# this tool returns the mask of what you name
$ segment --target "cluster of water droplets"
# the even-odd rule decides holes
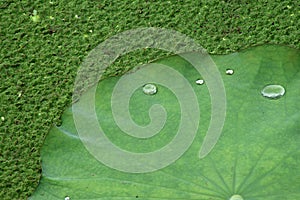
[[[157,93],[157,86],[151,83],[147,83],[149,84],[145,84],[142,89],[144,93],[144,94],[149,95],[153,95]],[[198,85],[202,85],[206,83],[205,82],[204,80],[199,78],[194,82]],[[234,70],[232,69],[226,69],[225,73],[227,74],[225,75],[232,75],[234,74]]]
[[[271,85],[266,85],[261,91],[262,96],[265,97],[269,99],[278,99],[283,96],[284,96],[285,92],[285,88],[283,86],[275,84],[269,84]],[[234,74],[234,70],[232,69],[226,69],[226,74],[228,75],[232,75]]]
[[[261,91],[261,95],[266,98],[269,99],[278,99],[283,96],[285,95],[285,89],[282,85],[274,84],[268,84],[270,85],[266,85]],[[152,95],[157,93],[157,87],[153,84],[149,83],[143,86],[143,92],[148,95]],[[227,200],[244,200],[244,198],[242,196],[238,194],[234,194]],[[202,85],[206,83],[205,82],[204,80],[199,78],[194,82],[198,85]],[[226,69],[225,74],[228,75],[232,75],[234,74],[234,70],[232,69]]]

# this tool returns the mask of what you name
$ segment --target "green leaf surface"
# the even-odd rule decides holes
[[[194,82],[201,77],[195,69],[189,63],[179,56],[171,56],[154,62],[166,65],[175,69],[189,81],[197,97],[201,113],[197,134],[192,144],[188,149],[178,160],[166,167],[156,171],[147,173],[128,173],[119,171],[106,166],[96,159],[87,150],[80,139],[74,124],[72,108],[67,109],[63,116],[63,124],[59,127],[53,127],[46,138],[42,151],[42,162],[43,172],[39,187],[30,199],[63,199],[68,196],[73,200],[78,199],[125,200],[134,199],[155,200],[178,199],[186,200],[190,199],[205,200],[213,199],[218,200],[228,200],[235,194],[242,196],[237,200],[293,200],[300,199],[300,88],[300,51],[284,46],[265,45],[251,48],[240,52],[227,55],[213,55],[212,58],[220,71],[226,91],[227,109],[225,123],[221,137],[211,152],[205,158],[199,159],[199,151],[208,128],[211,116],[211,98],[206,84],[199,85]],[[176,135],[180,120],[180,105],[174,93],[162,85],[157,85],[158,91],[156,95],[148,95],[144,94],[141,86],[135,91],[130,100],[129,108],[132,119],[141,126],[151,123],[148,112],[150,107],[155,104],[161,104],[165,109],[167,113],[166,123],[159,133],[149,138],[135,138],[124,133],[116,124],[112,114],[110,98],[115,85],[120,77],[114,77],[102,81],[97,85],[96,100],[96,111],[99,122],[108,139],[121,148],[131,152],[144,153],[153,151],[162,147],[170,142]],[[282,97],[275,99],[266,98],[261,93],[264,87],[271,84],[282,85],[285,89],[285,93]],[[233,69],[234,73],[230,76],[225,73],[227,69]],[[175,79],[173,84],[178,84]]]

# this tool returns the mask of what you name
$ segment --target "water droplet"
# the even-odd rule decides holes
[[[2,115],[1,120],[1,121],[5,121],[5,119]]]
[[[235,194],[236,195],[232,195],[229,200],[243,200],[243,197],[239,195]]]
[[[198,79],[197,81],[196,79],[196,84],[200,85],[204,84],[204,80],[200,79]]]
[[[226,69],[226,74],[229,75],[233,75],[234,74],[234,70],[232,69]]]
[[[143,86],[143,92],[148,95],[152,95],[157,93],[157,87],[153,84],[147,84]]]
[[[277,99],[281,97],[285,94],[285,90],[283,86],[279,85],[269,85],[265,86],[261,92],[262,95],[267,98],[273,99]]]

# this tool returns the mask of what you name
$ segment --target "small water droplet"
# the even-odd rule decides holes
[[[198,79],[197,81],[196,79],[196,84],[200,85],[204,84],[204,80],[200,79]]]
[[[5,119],[2,115],[1,120],[1,121],[5,121]]]
[[[243,197],[239,195],[235,194],[236,195],[232,195],[229,200],[243,200]]]
[[[153,84],[147,84],[143,86],[143,92],[148,95],[152,95],[157,93],[157,87]]]
[[[226,74],[229,75],[233,75],[234,74],[234,70],[232,69],[226,69]]]
[[[285,90],[283,86],[279,85],[269,85],[265,86],[262,90],[261,93],[264,97],[272,99],[277,99],[281,97],[285,94]]]

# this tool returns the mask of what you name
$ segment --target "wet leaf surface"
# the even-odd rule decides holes
[[[195,81],[201,78],[194,68],[179,56],[172,56],[154,62],[174,68],[182,74],[190,83],[197,97],[201,113],[197,135],[189,149],[175,162],[164,168],[153,172],[136,174],[123,172],[107,167],[92,156],[86,149],[79,137],[74,124],[72,108],[67,109],[63,116],[63,124],[59,127],[53,127],[47,137],[42,150],[43,175],[39,186],[34,194],[30,199],[63,199],[68,196],[72,199],[156,199],[163,200],[167,199],[228,200],[234,195],[239,195],[245,200],[276,200],[280,199],[293,200],[300,198],[300,111],[300,51],[283,46],[268,45],[255,47],[240,52],[227,55],[216,55],[212,56],[222,76],[226,92],[227,106],[226,119],[222,134],[215,147],[206,157],[199,159],[199,152],[210,121],[210,112],[211,108],[210,97],[206,84],[198,85]],[[98,85],[96,96],[96,111],[98,120],[106,135],[114,144],[128,151],[141,153],[154,151],[169,143],[176,135],[180,118],[180,104],[173,93],[162,85],[157,85],[157,93],[153,95],[145,95],[141,87],[133,94],[129,105],[131,117],[140,125],[146,125],[151,122],[148,113],[150,106],[157,103],[162,104],[168,114],[166,123],[161,132],[150,138],[134,138],[124,133],[115,123],[112,115],[110,98],[119,77],[102,80]],[[280,98],[272,100],[264,97],[261,93],[264,87],[271,84],[277,84],[285,88],[285,94]],[[233,74],[229,76],[225,72],[229,69],[235,70]],[[178,84],[175,79],[173,84]]]

